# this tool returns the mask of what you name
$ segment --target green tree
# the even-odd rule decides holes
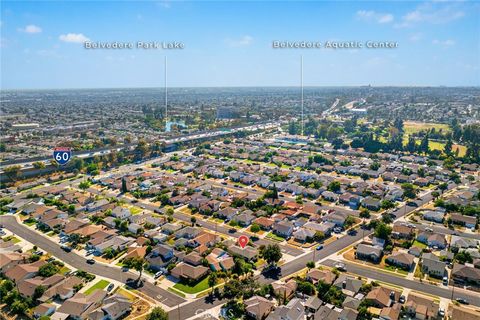
[[[465,251],[460,251],[462,252],[458,252],[455,256],[455,259],[457,262],[461,264],[465,264],[466,262],[471,263],[473,262],[473,259],[470,253]]]
[[[414,137],[411,134],[408,139],[407,146],[406,144],[406,149],[408,152],[413,153],[416,151],[417,147],[416,141]]]
[[[403,193],[404,197],[409,198],[415,198],[416,196],[417,191],[413,185],[414,184],[408,183],[403,183],[401,186],[402,189],[404,194]]]
[[[276,264],[282,258],[282,254],[280,246],[277,244],[268,244],[270,245],[260,247],[260,253],[263,258],[270,264]]]
[[[155,307],[151,312],[150,314],[146,316],[146,320],[168,320],[168,314],[160,307]]]
[[[45,163],[42,161],[38,161],[33,163],[33,167],[36,169],[44,169],[45,167]]]
[[[444,147],[443,152],[447,155],[451,155],[452,151],[453,143],[451,139],[452,138],[449,138],[446,143]]]
[[[91,182],[89,180],[85,180],[81,182],[80,181],[79,188],[85,191],[87,189],[91,186]]]
[[[195,225],[197,221],[196,217],[192,216],[190,219],[192,226],[192,227],[195,226]]]
[[[359,216],[362,218],[370,218],[370,211],[368,209],[364,208],[362,209],[361,210]]]
[[[52,263],[48,263],[39,267],[38,274],[43,277],[49,277],[57,273],[59,270],[58,266]]]
[[[256,234],[256,233],[260,231],[260,229],[261,229],[259,225],[255,223],[253,223],[250,228],[250,231]]]
[[[3,169],[6,175],[11,181],[15,181],[18,179],[21,168],[21,166],[17,165],[13,165],[15,166],[10,166]]]
[[[137,280],[137,283],[141,279],[144,269],[146,265],[146,261],[144,258],[138,257],[132,257],[124,260],[124,265],[134,269],[135,270],[139,272],[139,276]]]
[[[374,235],[379,238],[386,240],[388,239],[392,231],[392,228],[386,224],[382,222],[379,222],[375,228]]]
[[[23,301],[19,299],[20,300],[16,300],[11,304],[10,309],[13,313],[21,315],[21,314],[25,314],[28,309],[28,305]]]
[[[122,193],[126,193],[128,192],[127,183],[125,177],[122,177]]]
[[[313,261],[309,261],[306,263],[306,267],[309,269],[311,269],[315,267],[315,262]]]
[[[329,191],[336,192],[340,191],[341,185],[339,181],[334,181],[330,183],[327,188]]]
[[[429,151],[429,136],[427,133],[422,139],[420,143],[419,150],[419,151],[425,153],[426,155]]]
[[[209,276],[208,280],[208,284],[211,289],[210,294],[214,293],[213,292],[213,289],[217,283],[217,276],[216,272],[212,272]]]

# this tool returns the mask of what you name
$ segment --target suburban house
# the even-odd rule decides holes
[[[355,255],[357,259],[366,260],[370,260],[374,262],[379,262],[381,259],[383,254],[383,250],[377,247],[365,244],[359,244],[356,250]]]
[[[178,264],[171,270],[171,275],[179,279],[181,279],[194,280],[194,281],[198,280],[207,274],[209,269],[208,268],[201,265],[194,266],[194,265],[183,262],[182,262]]]
[[[398,301],[400,294],[398,291],[394,291],[390,289],[383,287],[379,286],[374,288],[366,295],[365,299],[369,300],[373,305],[374,306],[378,308],[390,307],[394,302],[394,301]]]
[[[274,311],[270,313],[266,320],[281,320],[285,319],[292,320],[301,320],[305,319],[305,312],[303,304],[301,300],[297,298],[294,298],[289,301],[287,305],[282,305],[277,307]]]
[[[309,270],[306,276],[306,279],[314,284],[316,284],[320,281],[322,281],[326,283],[327,284],[332,284],[336,277],[334,273],[329,270],[310,269],[312,270]]]
[[[413,293],[410,293],[404,306],[406,312],[410,315],[420,320],[424,320],[437,319],[438,316],[439,306],[433,299],[420,296]]]
[[[477,218],[474,216],[470,216],[464,215],[457,213],[452,213],[450,217],[451,217],[452,223],[461,225],[466,227],[467,228],[474,229],[476,225],[477,221]]]
[[[272,284],[275,295],[283,299],[288,299],[294,294],[296,289],[297,289],[297,282],[293,279],[290,280],[286,282],[276,282]]]
[[[422,272],[426,273],[434,277],[441,278],[445,276],[446,272],[446,263],[439,260],[439,258],[435,255],[431,253],[424,253],[422,256]]]
[[[456,263],[453,268],[451,273],[451,277],[454,282],[464,284],[473,285],[480,288],[480,269]]]
[[[273,228],[274,233],[282,237],[287,238],[291,237],[292,233],[293,233],[294,227],[293,223],[286,221],[281,221],[277,223],[276,223]]]
[[[111,215],[116,218],[123,219],[125,219],[131,216],[131,213],[129,209],[124,207],[117,206],[112,210]]]
[[[408,226],[404,224],[395,224],[393,227],[392,233],[392,237],[398,239],[411,239],[414,237],[415,233],[415,229],[412,227]]]
[[[427,232],[422,232],[418,234],[417,239],[418,241],[426,244],[430,247],[436,247],[440,249],[444,249],[446,247],[447,243],[444,235],[443,234]]]
[[[436,211],[431,210],[427,210],[422,212],[424,220],[431,221],[439,223],[442,223],[444,218],[445,213],[442,211],[434,210]]]
[[[377,199],[370,197],[365,197],[361,202],[361,203],[363,207],[373,211],[377,211],[380,209],[381,205],[381,203],[379,199]]]
[[[401,268],[405,270],[410,270],[413,268],[414,264],[414,256],[410,254],[401,252],[395,252],[386,259],[387,263]]]
[[[246,314],[253,318],[257,320],[261,320],[265,319],[268,315],[274,308],[275,304],[271,301],[264,298],[260,296],[254,296],[244,301]]]
[[[335,281],[333,285],[342,291],[345,295],[352,297],[356,295],[360,289],[363,283],[364,282],[353,277],[348,276],[344,274],[341,274]]]

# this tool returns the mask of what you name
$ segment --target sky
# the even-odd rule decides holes
[[[221,1],[33,1],[2,1],[0,22],[1,42],[1,89],[156,87],[164,87],[165,56],[168,60],[168,87],[288,86],[297,86],[300,82],[300,57],[303,56],[303,81],[305,86],[355,86],[360,85],[387,86],[480,86],[480,2],[468,1],[336,1],[299,1],[293,2],[255,1],[249,2]],[[324,43],[328,41],[346,42],[389,41],[398,42],[398,48],[382,49],[273,49],[272,44],[274,40],[295,42],[308,41]],[[99,42],[131,42],[135,46],[137,41],[182,42],[185,49],[166,50],[150,49],[84,49],[84,41]]]

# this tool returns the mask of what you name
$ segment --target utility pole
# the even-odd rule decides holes
[[[304,133],[304,98],[303,79],[303,55],[301,55],[301,134],[303,137]]]
[[[165,70],[164,74],[165,92],[165,131],[167,131],[168,117],[167,118],[168,106],[167,89],[167,57],[166,55],[164,60]]]

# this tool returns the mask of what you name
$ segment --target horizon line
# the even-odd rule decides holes
[[[363,85],[322,85],[302,86],[305,88],[480,88],[480,85],[373,85],[365,84]],[[135,87],[120,86],[118,87],[63,87],[51,88],[53,87],[45,88],[0,88],[0,92],[9,91],[37,91],[60,90],[96,90],[119,89],[159,89],[163,91],[166,89],[161,86],[141,86]],[[233,88],[296,88],[300,88],[299,86],[291,85],[283,85],[246,86],[242,86],[170,86],[167,88],[180,89],[210,89]]]

